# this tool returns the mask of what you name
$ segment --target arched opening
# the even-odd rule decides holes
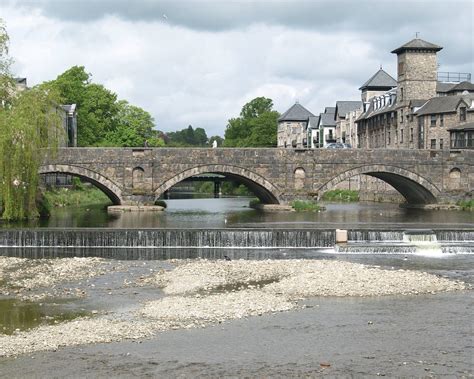
[[[460,169],[456,168],[452,168],[449,173],[449,177],[448,186],[449,190],[459,190],[461,187],[461,173]]]
[[[204,174],[213,174],[223,176],[227,180],[234,181],[243,184],[264,204],[280,204],[279,192],[276,187],[261,176],[249,170],[235,166],[223,165],[204,165],[187,170],[182,172],[160,185],[155,191],[155,197],[157,199],[173,186],[189,178]]]
[[[60,173],[78,177],[82,180],[90,183],[102,191],[111,201],[115,205],[120,205],[122,201],[121,198],[121,190],[115,183],[101,175],[93,171],[81,167],[69,165],[49,165],[45,166],[41,166],[38,174],[43,175],[56,173]]]
[[[341,182],[357,175],[368,175],[382,180],[387,183],[399,192],[409,204],[429,204],[437,202],[437,197],[440,192],[435,186],[421,176],[406,170],[396,167],[380,165],[374,165],[370,166],[366,166],[347,171],[337,176],[319,188],[317,193],[321,194],[333,188]]]
[[[294,184],[295,190],[300,190],[304,188],[305,184],[306,173],[304,169],[302,168],[296,168],[294,172]]]
[[[143,190],[144,182],[144,169],[141,167],[135,167],[132,172],[132,187],[134,192]]]

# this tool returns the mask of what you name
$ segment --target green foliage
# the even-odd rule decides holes
[[[322,199],[325,201],[352,202],[356,202],[359,201],[359,195],[358,191],[352,190],[336,189],[334,190],[328,191],[323,194]]]
[[[253,194],[245,185],[230,181],[224,181],[221,186],[221,191],[223,195],[232,196],[252,196]],[[209,181],[210,182],[200,182],[196,183],[195,188],[198,193],[214,194],[214,183]]]
[[[153,205],[160,206],[166,209],[167,208],[167,204],[166,201],[162,200],[157,200],[153,203],[155,204]]]
[[[297,212],[304,211],[309,211],[313,212],[321,210],[321,208],[316,202],[312,201],[298,200],[296,200],[291,203],[291,205]]]
[[[77,177],[73,177],[72,180],[73,189],[78,190],[80,191],[85,189],[85,186],[83,182]]]
[[[73,66],[54,80],[41,85],[45,88],[58,90],[62,103],[77,104],[77,110],[78,146],[102,146],[135,147],[144,146],[146,139],[149,146],[161,146],[165,143],[153,133],[154,121],[148,112],[123,100],[117,101],[117,95],[99,84],[91,83],[91,74],[86,73],[84,66]]]
[[[222,147],[224,144],[224,139],[222,137],[215,135],[217,136],[214,136],[210,137],[208,141],[208,145],[211,146],[213,145],[214,141],[217,141],[217,145],[218,147]]]
[[[172,146],[178,147],[195,146],[205,146],[208,142],[207,134],[203,128],[199,128],[193,129],[192,125],[189,125],[188,127],[179,131],[166,133],[168,140],[167,145]]]
[[[255,198],[257,199],[252,199],[249,203],[249,207],[251,208],[255,208],[259,205],[262,204],[260,200],[261,199]]]
[[[233,147],[271,147],[276,146],[277,140],[277,120],[279,116],[278,112],[272,110],[273,104],[272,100],[264,97],[258,97],[244,105],[238,118],[229,119],[225,134],[224,146]]]
[[[472,200],[462,200],[457,202],[457,206],[458,204],[460,206],[462,210],[470,211],[474,211],[474,199],[470,199]]]
[[[77,189],[59,188],[48,190],[44,192],[44,197],[49,204],[53,207],[58,207],[73,206],[86,205],[101,204],[106,205],[111,204],[110,199],[100,190],[92,186],[85,186],[81,189]]]

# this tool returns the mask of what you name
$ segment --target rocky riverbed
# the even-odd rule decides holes
[[[56,350],[62,347],[104,342],[119,341],[125,339],[140,340],[171,329],[186,329],[215,325],[231,320],[282,312],[306,307],[306,300],[321,297],[377,297],[391,295],[413,296],[466,289],[470,286],[462,282],[419,271],[381,268],[376,266],[333,260],[274,260],[252,261],[241,260],[227,261],[190,260],[172,261],[124,262],[94,258],[73,258],[34,260],[0,257],[0,289],[3,296],[34,300],[61,295],[65,288],[73,289],[68,295],[86,298],[102,283],[105,293],[111,296],[116,292],[121,292],[120,305],[109,305],[100,311],[91,312],[91,316],[51,325],[43,325],[27,330],[19,330],[11,335],[0,335],[0,356],[11,356],[45,350]],[[146,297],[140,297],[140,293],[146,293]],[[120,279],[111,280],[114,276]]]

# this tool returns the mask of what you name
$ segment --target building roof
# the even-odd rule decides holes
[[[62,109],[68,113],[73,114],[76,110],[76,104],[67,104],[65,105],[61,105]]]
[[[14,78],[14,79],[16,83],[25,85],[26,87],[27,82],[27,78],[17,77]]]
[[[410,107],[414,108],[414,107],[418,108],[423,106],[427,101],[428,100],[418,99],[412,99],[414,100],[410,100]]]
[[[377,72],[362,85],[358,90],[373,89],[388,89],[393,88],[397,86],[397,81],[391,76],[381,68]]]
[[[324,113],[336,114],[335,113],[335,107],[325,107],[325,109]]]
[[[308,127],[310,129],[316,129],[320,126],[319,125],[320,116],[310,116],[308,122],[309,120]]]
[[[432,114],[447,113],[456,112],[458,106],[460,102],[464,101],[468,106],[472,102],[465,96],[458,95],[456,96],[447,96],[435,97],[427,101],[425,105],[420,108],[416,113],[419,116],[428,114]]]
[[[461,124],[447,130],[451,131],[454,130],[452,131],[460,130],[458,131],[470,130],[474,130],[474,122],[471,122],[467,123]]]
[[[453,87],[457,85],[457,83],[447,82],[437,82],[436,91],[442,93],[446,93],[450,91]]]
[[[336,104],[335,110],[335,114],[339,117],[345,117],[348,113],[362,108],[362,102],[360,101],[337,101]]]
[[[435,51],[435,52],[439,51],[443,48],[442,47],[418,38],[415,38],[396,49],[391,52],[397,54],[401,53],[405,51],[415,51],[420,50],[431,51]]]
[[[336,123],[334,117],[334,113],[330,113],[329,112],[325,113],[321,113],[320,116],[320,125],[324,127],[335,127]]]
[[[459,91],[474,91],[474,84],[470,82],[466,81],[464,81],[454,85],[448,92]]]
[[[292,106],[278,118],[279,123],[280,122],[285,121],[307,121],[310,116],[315,116],[311,112],[298,103],[296,103]]]

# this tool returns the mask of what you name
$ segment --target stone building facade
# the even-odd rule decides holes
[[[310,117],[315,117],[313,114],[297,102],[278,118],[277,141],[277,147],[290,148],[307,148],[311,146],[311,142],[308,139],[308,126]]]
[[[372,97],[362,94],[362,98],[364,102],[363,112],[357,120],[358,146],[362,148],[417,149],[448,149],[451,145],[449,128],[458,128],[467,123],[474,121],[474,86],[468,81],[457,83],[438,82],[437,65],[437,54],[442,48],[436,45],[417,38],[396,49],[392,53],[397,54],[398,68],[397,85],[386,92],[379,93]]]

